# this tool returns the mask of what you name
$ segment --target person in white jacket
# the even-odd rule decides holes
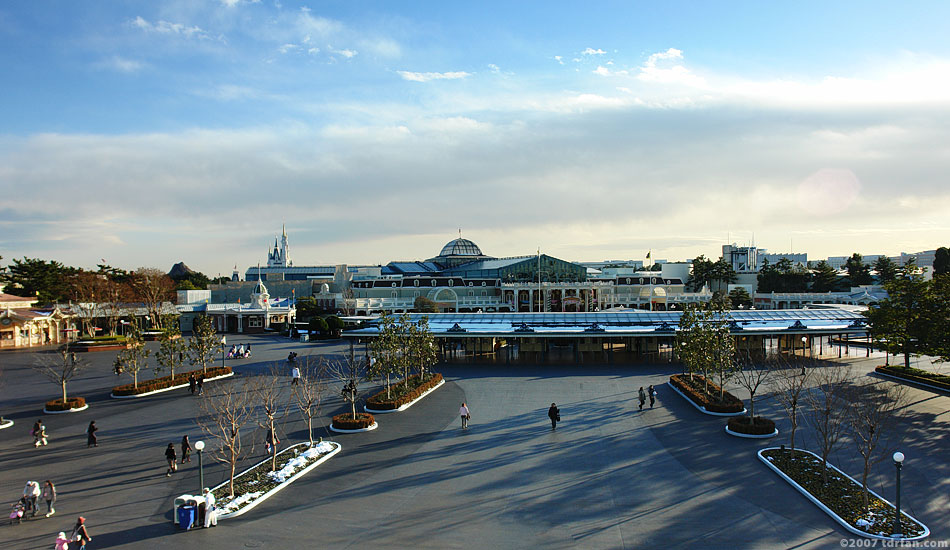
[[[459,413],[461,418],[462,428],[467,430],[468,426],[468,423],[470,419],[470,411],[465,402],[460,406]]]
[[[213,494],[208,488],[204,488],[203,491],[205,507],[204,526],[206,528],[217,525],[217,516],[215,508],[216,499]]]

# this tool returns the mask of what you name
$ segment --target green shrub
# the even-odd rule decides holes
[[[748,416],[730,417],[727,425],[730,430],[734,432],[750,435],[769,435],[774,433],[775,429],[775,424],[772,420],[759,416],[752,418]]]
[[[86,405],[85,399],[82,397],[71,397],[64,403],[62,399],[57,399],[46,402],[45,406],[46,410],[53,411],[62,411],[81,408]]]
[[[691,400],[710,412],[725,413],[733,413],[742,412],[744,408],[742,401],[728,392],[724,392],[720,400],[720,387],[712,382],[708,382],[708,393],[704,393],[704,379],[702,375],[693,375],[692,379],[687,375],[676,374],[670,377],[670,383],[678,389]]]
[[[915,368],[906,368],[902,366],[878,366],[875,370],[877,372],[905,379],[911,381],[932,385],[943,389],[950,390],[950,376],[938,374]]]
[[[367,407],[374,410],[393,410],[412,401],[417,398],[423,393],[434,387],[443,379],[441,374],[437,373],[432,373],[425,379],[421,379],[418,374],[410,376],[407,380],[391,386],[390,396],[387,400],[387,393],[385,389],[378,393],[367,399],[366,404]]]
[[[334,416],[332,419],[332,426],[338,429],[345,429],[349,430],[358,429],[364,429],[370,427],[375,421],[373,415],[368,413],[357,413],[357,418],[353,419],[352,413],[345,413]]]
[[[190,375],[194,373],[195,375],[203,374],[205,379],[212,378],[228,374],[232,372],[231,367],[210,367],[204,372],[199,370],[180,373],[176,373],[175,377],[167,376],[139,382],[137,389],[133,384],[128,384],[114,387],[112,391],[112,395],[121,396],[136,395],[180,385],[188,384]]]

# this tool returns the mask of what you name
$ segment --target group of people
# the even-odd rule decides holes
[[[196,375],[193,371],[189,376],[189,390],[192,395],[203,395],[203,387],[204,375],[200,374]]]
[[[642,410],[646,402],[647,396],[649,396],[650,408],[654,408],[657,393],[653,385],[650,385],[647,392],[645,392],[643,387],[640,387],[638,392],[639,406],[639,410]]]
[[[12,510],[9,517],[12,523],[20,523],[25,515],[29,513],[31,518],[36,516],[39,510],[39,501],[41,497],[46,501],[47,507],[46,517],[50,517],[55,513],[54,504],[56,500],[56,489],[54,484],[50,480],[46,480],[42,488],[38,482],[30,480],[26,482],[22,495],[19,500],[12,505]]]
[[[66,536],[65,532],[59,532],[55,544],[55,550],[70,550],[70,543],[76,543],[79,550],[85,550],[85,545],[92,540],[86,527],[84,517],[79,517],[69,537]]]
[[[251,355],[251,348],[250,344],[240,344],[238,345],[232,345],[232,347],[227,354],[227,358],[249,358]]]
[[[166,471],[166,477],[170,477],[172,473],[177,472],[178,466],[178,455],[176,451],[174,443],[169,443],[165,450],[165,457],[168,464],[168,467]],[[192,451],[192,447],[189,439],[187,435],[184,435],[180,443],[181,454],[180,463],[183,464],[187,462],[191,462],[190,456]]]
[[[31,432],[34,442],[34,447],[44,446],[48,444],[48,437],[45,426],[42,421],[38,419],[34,424]]]

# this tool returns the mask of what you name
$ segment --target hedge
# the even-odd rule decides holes
[[[82,397],[71,397],[64,403],[62,399],[57,399],[46,402],[45,406],[46,410],[53,411],[62,411],[81,408],[86,405],[85,399]]]
[[[775,423],[770,419],[758,416],[754,417],[754,422],[750,416],[741,416],[737,417],[733,417],[728,420],[728,427],[731,431],[748,435],[768,435],[775,433]]]
[[[348,413],[340,414],[332,417],[332,427],[339,429],[353,430],[356,429],[364,429],[369,427],[376,422],[372,414],[366,413],[357,413],[357,419],[353,420],[352,413]]]
[[[174,378],[167,376],[143,381],[138,383],[138,389],[132,384],[117,386],[112,389],[112,394],[118,396],[123,396],[140,394],[189,383],[189,376],[192,374],[203,374],[206,379],[225,375],[232,372],[231,367],[210,367],[205,371],[198,370],[180,373],[177,373]]]
[[[670,383],[681,391],[690,399],[710,412],[725,413],[731,413],[742,412],[744,408],[743,401],[728,392],[724,392],[722,400],[719,399],[720,387],[712,382],[708,382],[708,393],[703,393],[704,379],[703,375],[693,375],[692,381],[688,375],[677,374],[670,377]]]
[[[406,381],[396,384],[391,387],[392,392],[395,392],[399,396],[392,399],[387,399],[385,389],[378,393],[367,399],[366,404],[367,407],[374,410],[391,410],[396,409],[416,399],[424,393],[437,385],[443,378],[441,374],[437,373],[432,373],[427,380],[423,380],[417,375],[412,375]],[[406,386],[412,387],[407,391]]]
[[[878,366],[874,371],[904,379],[909,381],[932,385],[936,387],[950,391],[950,376],[932,373],[924,370],[911,367],[907,368],[902,366]]]

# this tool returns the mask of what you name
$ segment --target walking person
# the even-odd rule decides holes
[[[194,373],[191,373],[188,378],[189,382],[189,390],[192,395],[194,395],[197,389],[197,381],[196,377]]]
[[[43,424],[42,420],[37,420],[33,426],[31,433],[34,439],[34,446],[37,447],[41,445],[47,446],[48,442],[45,425]]]
[[[643,410],[642,409],[646,401],[646,395],[643,387],[640,387],[639,390],[638,394],[639,404],[639,410]]]
[[[204,375],[203,374],[199,375],[198,375],[196,383],[197,385],[197,393],[199,396],[203,395],[203,387]]]
[[[459,410],[459,412],[461,419],[462,429],[468,429],[468,423],[470,419],[470,411],[465,402],[463,402]]]
[[[68,544],[70,541],[66,536],[64,532],[59,532],[56,539],[55,543],[54,550],[68,550],[69,547]]]
[[[552,430],[556,430],[556,425],[560,420],[559,408],[553,402],[548,410],[548,417],[550,418],[552,426]]]
[[[79,550],[84,550],[87,543],[92,541],[92,539],[89,535],[85,525],[85,517],[79,517],[70,537],[71,540],[79,543]]]
[[[47,518],[52,516],[55,512],[54,506],[57,497],[55,485],[50,480],[46,480],[42,492],[42,497],[46,502],[48,511],[46,514]]]
[[[96,432],[98,431],[95,421],[91,421],[87,429],[87,448],[93,446],[98,447]]]
[[[187,435],[184,435],[180,444],[182,457],[181,458],[181,464],[191,461],[190,456],[192,449],[190,442]]]
[[[294,386],[298,384],[300,379],[300,371],[298,367],[297,368],[296,363],[293,363],[294,365],[291,372],[292,376],[292,386]]]
[[[208,488],[204,488],[203,492],[205,508],[204,523],[204,528],[209,528],[217,525],[217,515],[215,507],[216,501],[213,493]]]
[[[31,512],[31,517],[35,517],[38,510],[38,500],[41,495],[41,490],[38,482],[30,480],[26,484],[24,488],[23,495],[26,501],[27,510]]]
[[[265,448],[267,455],[271,454],[273,448],[275,448],[280,442],[276,437],[273,430],[268,430],[265,440]]]
[[[648,389],[648,393],[650,402],[650,408],[653,408],[655,404],[657,393],[653,385],[650,385]]]
[[[166,472],[166,477],[170,477],[172,473],[177,472],[177,456],[174,445],[173,443],[169,443],[165,451],[165,456],[169,466]]]

